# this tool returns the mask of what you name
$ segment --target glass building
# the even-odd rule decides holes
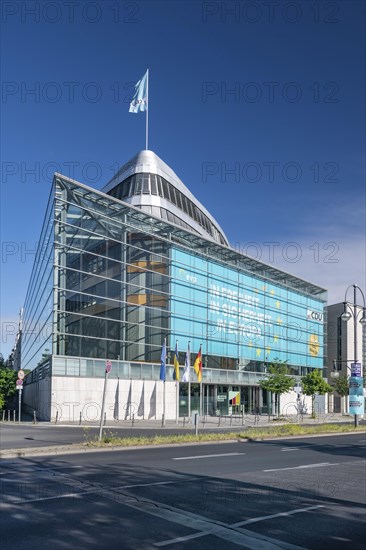
[[[168,364],[167,379],[173,380],[173,351],[178,340],[182,371],[189,342],[192,364],[201,345],[207,411],[231,411],[233,404],[246,403],[249,410],[256,402],[265,408],[270,406],[268,396],[259,390],[258,383],[272,360],[287,361],[293,375],[301,376],[313,368],[322,368],[325,364],[325,320],[326,290],[241,254],[232,248],[219,224],[166,164],[151,151],[142,151],[121,168],[101,192],[59,174],[55,174],[24,307],[21,339],[21,367],[32,370],[26,381],[28,385],[48,377],[103,378],[105,359],[113,360],[113,376],[119,380],[159,380],[162,341],[167,340]],[[187,413],[187,384],[180,383],[180,414]],[[194,372],[192,368],[192,404],[197,397]]]

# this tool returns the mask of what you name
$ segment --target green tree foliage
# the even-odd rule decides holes
[[[0,409],[1,411],[4,407],[6,400],[14,395],[16,391],[16,382],[17,376],[16,372],[6,367],[2,364],[0,364]]]
[[[349,393],[349,384],[348,377],[345,375],[340,375],[340,376],[334,379],[333,382],[332,386],[334,390],[339,396],[344,397],[348,395]]]
[[[280,413],[280,394],[286,393],[292,389],[296,382],[294,378],[289,375],[289,370],[287,366],[286,362],[282,362],[275,359],[270,365],[268,369],[267,378],[259,382],[260,387],[265,390],[273,393],[277,395],[277,402],[278,406],[277,411],[277,417]]]
[[[316,394],[324,395],[324,394],[332,392],[332,388],[326,381],[322,376],[320,369],[315,369],[309,373],[305,376],[301,378],[302,385],[304,394],[312,397],[312,414],[314,417],[315,413],[314,403]]]

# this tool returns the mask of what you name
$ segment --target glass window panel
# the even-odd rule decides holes
[[[180,191],[176,189],[175,189],[177,205],[181,210],[183,209],[182,204],[182,195]]]
[[[168,183],[170,195],[170,201],[175,205],[177,205],[177,203],[175,189],[170,183]]]
[[[138,195],[141,194],[142,188],[143,177],[142,175],[139,175],[135,176],[136,180],[134,192],[134,195]]]
[[[164,179],[162,177],[162,185],[163,193],[163,197],[170,201],[169,186],[168,182]]]
[[[144,174],[143,179],[143,188],[142,190],[143,194],[150,194],[149,181],[149,174]]]
[[[151,190],[151,194],[156,195],[158,194],[157,183],[156,178],[157,180],[157,176],[155,174],[151,174],[150,176]]]

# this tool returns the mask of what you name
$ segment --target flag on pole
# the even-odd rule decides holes
[[[132,100],[130,104],[129,113],[135,113],[147,111],[148,107],[147,102],[148,104],[148,71],[146,71],[145,75],[136,83],[135,88],[135,93]]]
[[[184,371],[182,380],[185,382],[189,382],[190,378],[190,345],[188,342],[188,346],[186,354]]]
[[[176,341],[176,344],[174,354],[174,374],[173,376],[176,381],[179,381],[180,379],[179,364],[178,345],[178,341]]]
[[[198,382],[201,382],[202,380],[202,345],[201,345],[195,361],[194,364],[194,369],[197,376]]]
[[[166,354],[167,356],[166,349],[166,339],[164,339],[161,355],[161,361],[160,376],[160,380],[166,381]]]

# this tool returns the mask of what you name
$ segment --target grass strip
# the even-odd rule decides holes
[[[326,424],[315,426],[302,426],[289,424],[267,428],[249,428],[241,432],[219,433],[200,433],[196,436],[195,434],[161,435],[149,436],[121,437],[109,430],[105,430],[102,441],[100,443],[97,438],[92,439],[86,434],[86,439],[85,446],[100,447],[123,446],[121,447],[171,444],[181,444],[188,443],[233,440],[233,439],[260,440],[268,438],[299,435],[310,435],[336,433],[346,433],[356,431],[362,432],[366,430],[362,425],[356,428],[352,425]]]

